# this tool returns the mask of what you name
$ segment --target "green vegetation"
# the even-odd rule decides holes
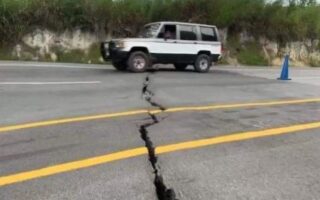
[[[312,57],[311,56],[309,65],[312,67],[320,67],[320,58],[319,57],[315,58],[316,57]]]
[[[14,42],[21,38],[22,35],[36,27],[43,27],[55,31],[63,31],[67,29],[79,28],[92,31],[98,34],[106,32],[116,36],[131,36],[137,33],[137,28],[148,22],[162,20],[173,20],[215,24],[220,27],[228,27],[231,32],[236,33],[242,30],[246,30],[256,36],[262,36],[282,42],[306,38],[315,39],[320,37],[320,9],[315,0],[289,0],[289,5],[285,7],[282,0],[277,0],[272,2],[264,0],[114,0],[6,0],[0,0],[0,43]]]
[[[263,66],[267,66],[268,64],[268,62],[263,55],[261,47],[256,44],[258,43],[247,43],[244,47],[240,49],[238,54],[237,56],[238,60],[241,64],[250,65]]]
[[[94,44],[89,48],[87,52],[77,49],[69,51],[63,51],[60,49],[55,49],[52,51],[56,52],[57,60],[57,62],[65,62],[80,63],[101,64],[100,58],[101,56],[99,49],[100,51],[98,44]],[[50,60],[50,58],[47,59]]]
[[[245,30],[251,34],[256,38],[263,36],[271,40],[284,44],[289,41],[302,40],[306,38],[313,40],[320,38],[320,7],[315,0],[277,0],[273,1],[263,0],[0,0],[0,46],[6,46],[14,44],[20,41],[22,36],[37,28],[43,28],[58,32],[79,28],[83,30],[90,31],[100,36],[107,35],[117,37],[133,36],[137,34],[139,26],[149,22],[165,20],[193,22],[198,23],[214,24],[221,28],[228,28],[229,32],[229,36],[235,36],[239,33]],[[252,64],[265,63],[260,49],[252,44],[239,47],[239,60],[245,64]],[[59,60],[62,59],[73,61],[75,57],[83,58],[87,56],[94,57],[91,62],[98,62],[96,57],[99,53],[97,50],[91,49],[88,54],[77,52],[70,52],[65,55],[58,55]],[[0,57],[7,57],[6,52],[0,53]]]
[[[230,56],[234,58],[237,58],[238,62],[245,65],[266,66],[269,64],[267,59],[264,57],[262,47],[255,42],[246,42],[242,44],[239,42],[239,38],[235,36],[232,37],[229,37],[227,44],[227,47],[230,51]]]
[[[59,51],[57,53],[57,61],[64,62],[69,62],[73,63],[80,62],[85,62],[84,58],[84,54],[85,55],[83,51],[79,50],[73,50],[69,51],[65,51],[67,52]]]
[[[4,47],[0,49],[0,60],[12,60],[13,57],[8,50]]]
[[[29,47],[25,45],[22,47],[26,50],[25,51],[20,53],[20,60],[27,61],[34,60],[37,55],[38,49]],[[11,51],[7,49],[12,49],[12,47],[5,45],[7,46],[2,46],[0,49],[0,60],[15,60],[17,59],[17,55],[15,55],[16,53],[12,51]]]

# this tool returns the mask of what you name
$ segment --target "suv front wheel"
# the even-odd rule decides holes
[[[202,73],[205,73],[209,71],[212,63],[211,64],[211,60],[209,56],[205,54],[199,54],[195,62],[195,71]]]
[[[129,71],[138,73],[139,72],[144,72],[148,69],[150,64],[150,60],[147,54],[141,51],[136,51],[131,53],[127,62],[128,68]]]

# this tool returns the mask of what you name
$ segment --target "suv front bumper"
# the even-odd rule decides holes
[[[102,56],[105,61],[109,61],[107,60],[111,59],[110,56],[109,46],[109,42],[102,42],[100,45],[100,51]]]
[[[102,42],[100,46],[100,48],[101,54],[104,60],[107,61],[111,60],[115,62],[118,62],[126,60],[128,56],[128,52],[122,50],[118,48],[116,48],[113,42]]]

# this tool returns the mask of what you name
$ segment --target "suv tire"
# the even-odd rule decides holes
[[[131,53],[127,62],[128,70],[132,72],[138,73],[139,72],[144,72],[148,69],[150,65],[150,61],[149,56],[145,53],[141,51],[135,51]]]
[[[201,73],[205,73],[209,71],[212,63],[211,64],[211,60],[209,56],[205,54],[199,54],[195,62],[195,71]]]
[[[186,69],[188,65],[186,64],[174,64],[175,69],[178,71],[184,71]]]
[[[112,66],[113,64],[114,68],[120,71],[125,71],[127,68],[126,62],[120,61],[121,62],[116,62],[112,61]]]

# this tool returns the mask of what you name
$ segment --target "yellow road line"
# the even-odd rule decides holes
[[[175,144],[163,146],[159,146],[156,150],[156,154],[162,154],[171,152],[184,150],[203,147],[211,145],[226,143],[258,138],[285,134],[306,130],[320,128],[320,122],[316,122],[314,123],[295,125],[287,127],[269,129],[257,131],[254,131],[238,133],[211,138],[205,139],[186,142]]]
[[[147,154],[147,149],[143,147],[127,150],[96,157],[56,165],[48,167],[6,176],[0,177],[0,187],[3,186],[39,178],[53,175],[66,172],[85,168],[103,164],[118,160],[122,160],[143,155]],[[184,150],[198,148],[207,146],[246,140],[257,138],[286,134],[300,131],[313,129],[320,128],[320,122],[316,122],[312,123],[302,124],[278,128],[255,131],[237,133],[229,135],[222,136],[205,139],[191,141],[168,145],[160,146],[156,148],[156,153],[161,154]]]
[[[306,99],[292,100],[272,101],[266,101],[249,103],[231,104],[220,105],[204,106],[187,107],[171,108],[165,111],[168,112],[173,112],[192,111],[202,111],[207,110],[226,109],[236,108],[255,107],[271,106],[288,105],[296,104],[309,103],[313,103],[320,102],[320,98],[316,98],[312,99]]]
[[[148,113],[148,110],[135,110],[137,111],[132,111],[115,113],[96,115],[86,116],[70,118],[61,119],[44,121],[30,123],[15,125],[0,127],[0,133],[3,132],[15,131],[16,130],[32,128],[48,126],[62,124],[77,122],[94,120],[103,119],[113,118],[129,116],[144,114]]]
[[[24,129],[41,127],[62,124],[86,121],[113,118],[121,117],[138,115],[145,114],[149,112],[153,114],[157,114],[163,112],[158,109],[151,110],[149,111],[145,109],[143,110],[139,110],[124,112],[95,115],[70,118],[52,120],[36,122],[23,124],[13,125],[6,126],[0,127],[0,132],[7,132],[19,130]],[[252,107],[274,106],[281,105],[288,105],[308,103],[315,103],[320,102],[320,98],[314,98],[312,99],[286,100],[274,101],[267,101],[248,103],[229,104],[225,104],[206,106],[179,107],[170,108],[165,111],[167,113],[181,112],[190,111],[201,111],[210,110],[239,108]]]
[[[135,157],[149,153],[145,147],[140,148],[132,149],[124,151],[109,154],[101,156],[86,159],[57,165],[25,172],[2,177],[0,177],[0,186],[8,185],[29,180],[52,175],[66,172],[94,166],[114,161],[119,160],[123,160],[123,159]]]

